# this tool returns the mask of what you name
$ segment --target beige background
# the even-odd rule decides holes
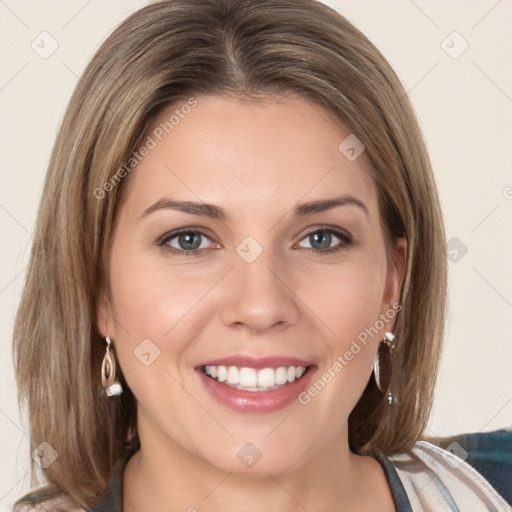
[[[332,0],[326,3],[337,9],[369,36],[396,69],[411,98],[421,122],[433,162],[446,218],[448,238],[458,238],[451,242],[450,283],[450,316],[430,432],[437,435],[512,427],[512,257],[512,120],[512,0],[393,0]],[[24,277],[38,200],[54,136],[76,80],[95,50],[117,24],[146,1],[52,0],[44,1],[0,0],[0,41],[2,53],[0,72],[1,151],[0,209],[1,246],[0,267],[0,341],[4,356],[0,361],[0,509],[8,510],[11,503],[27,489],[29,447],[25,419],[18,414],[11,353],[12,324]],[[53,46],[59,44],[53,54],[39,56]]]

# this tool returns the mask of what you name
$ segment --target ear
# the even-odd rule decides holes
[[[401,290],[405,272],[407,256],[407,242],[404,237],[400,237],[396,242],[392,252],[392,261],[389,262],[386,280],[386,286],[383,298],[381,313],[386,314],[386,311],[390,312],[387,317],[395,318],[398,304],[400,299]],[[394,320],[387,325],[387,330],[390,331],[394,328]]]
[[[103,338],[107,336],[115,338],[114,325],[111,305],[110,300],[107,293],[104,289],[100,289],[96,303],[96,313],[97,325],[98,331]]]

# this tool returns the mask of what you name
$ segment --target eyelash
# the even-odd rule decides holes
[[[198,234],[206,238],[211,239],[206,234],[199,230],[186,228],[163,235],[157,242],[157,245],[162,247],[162,249],[173,254],[186,257],[191,256],[200,256],[203,251],[208,250],[206,249],[181,250],[168,246],[168,242],[182,234]],[[343,231],[329,227],[322,228],[318,228],[306,234],[300,241],[316,233],[329,233],[333,234],[343,242],[341,246],[329,248],[330,249],[318,249],[304,248],[307,253],[325,255],[339,252],[347,249],[352,243],[352,236]]]

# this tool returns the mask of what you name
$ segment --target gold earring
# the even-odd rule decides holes
[[[380,342],[374,364],[374,371],[375,379],[378,389],[383,393],[387,393],[387,400],[389,405],[390,405],[396,402],[396,396],[389,389],[391,380],[392,366],[391,350],[395,348],[395,342],[394,344],[395,337],[393,333],[387,332],[384,339]]]
[[[107,346],[101,367],[101,375],[102,385],[108,397],[109,396],[120,395],[123,391],[122,386],[116,378],[116,365],[115,354],[110,354],[110,346],[112,342],[110,338],[106,337]]]

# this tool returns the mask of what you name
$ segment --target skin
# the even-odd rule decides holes
[[[129,460],[123,476],[124,511],[195,510],[297,511],[299,505],[308,510],[376,510],[395,510],[382,467],[374,458],[355,455],[348,448],[347,419],[369,380],[379,341],[394,327],[391,319],[307,406],[296,402],[274,413],[239,413],[215,401],[206,390],[194,368],[203,361],[235,354],[292,356],[314,362],[319,378],[351,345],[353,340],[399,300],[407,243],[401,239],[394,249],[394,262],[387,261],[375,186],[365,154],[350,162],[337,147],[351,132],[333,119],[327,111],[297,96],[267,96],[264,101],[250,102],[213,96],[197,97],[198,103],[125,179],[115,222],[110,263],[111,298],[104,295],[98,314],[100,332],[114,341],[118,361],[138,404],[138,426],[142,449]],[[226,220],[212,219],[170,209],[159,209],[141,218],[143,211],[164,197],[219,205],[228,212]],[[157,244],[163,234],[189,227],[202,231],[199,256],[178,256]],[[291,211],[297,203],[335,197],[347,193],[365,203],[368,212],[352,204],[293,219]],[[324,255],[320,251],[345,244],[336,234],[319,245],[309,235],[326,226],[347,231],[353,239],[343,250]],[[248,235],[255,239],[264,252],[250,264],[235,251]],[[161,354],[147,367],[133,353],[144,339],[150,339]],[[251,467],[245,467],[236,454],[248,441],[258,447],[263,457]],[[154,126],[170,118],[175,105],[163,112]],[[176,237],[166,243],[183,252],[187,249]]]

